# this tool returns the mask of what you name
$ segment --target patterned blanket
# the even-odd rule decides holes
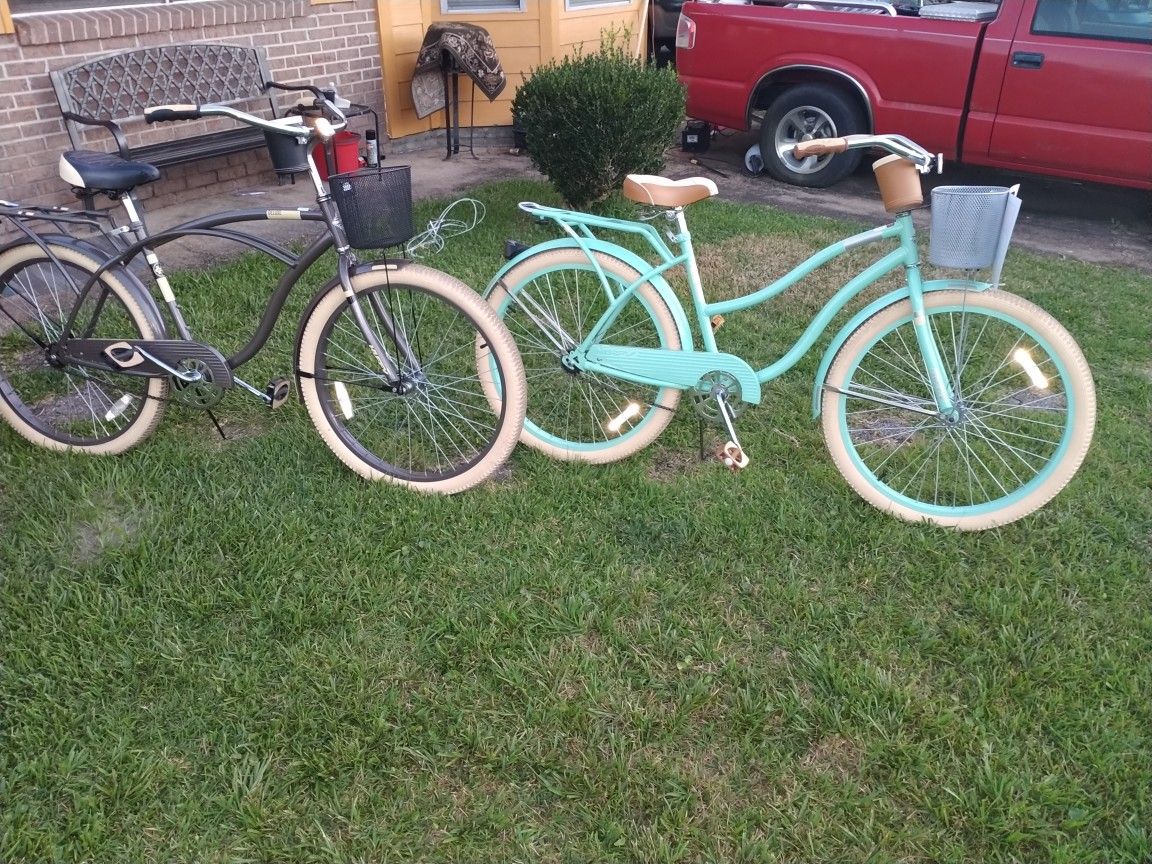
[[[506,77],[488,32],[483,27],[464,23],[436,23],[429,27],[417,58],[412,84],[412,94],[417,116],[423,118],[445,107],[444,70],[454,70],[468,74],[488,100],[494,100],[506,86]],[[451,61],[452,66],[445,66],[446,59]]]

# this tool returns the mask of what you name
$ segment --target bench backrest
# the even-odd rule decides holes
[[[50,73],[61,110],[94,119],[114,120],[119,123],[142,120],[145,107],[167,104],[230,104],[266,98],[273,118],[277,115],[275,101],[262,90],[263,84],[270,79],[263,50],[259,47],[218,44],[185,44],[152,47],[98,57]],[[73,148],[82,150],[85,125],[65,120]]]

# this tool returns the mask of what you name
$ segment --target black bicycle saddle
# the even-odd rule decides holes
[[[115,154],[84,150],[62,152],[58,168],[59,177],[73,187],[123,192],[140,185],[158,180],[161,176],[159,169],[149,163],[126,160]]]

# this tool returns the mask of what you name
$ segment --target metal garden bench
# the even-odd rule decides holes
[[[198,134],[172,136],[172,129],[144,129],[143,110],[151,105],[216,103],[221,104],[253,103],[244,110],[259,113],[265,103],[271,120],[279,115],[274,99],[264,90],[269,77],[265,55],[260,47],[217,44],[186,44],[151,47],[97,57],[50,73],[73,149],[97,149],[86,143],[86,133],[98,126],[114,137],[121,157],[164,167],[247,151],[266,145],[261,130],[248,126],[215,130],[202,123]],[[139,132],[133,134],[134,143],[131,147],[121,126],[138,124]]]

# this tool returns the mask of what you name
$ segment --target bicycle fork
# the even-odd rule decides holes
[[[342,288],[347,299],[354,319],[371,352],[389,383],[389,387],[398,394],[410,393],[420,382],[422,375],[417,354],[408,339],[402,320],[398,320],[395,306],[385,303],[378,294],[372,294],[368,299],[373,316],[385,332],[395,348],[395,360],[386,347],[376,328],[371,325],[351,282],[352,269],[356,262],[351,255],[342,252],[339,257],[339,275]],[[410,370],[411,374],[405,379],[404,369]],[[395,269],[396,265],[384,265],[390,269]]]
[[[918,260],[915,264],[909,265],[906,269],[909,285],[911,289],[909,299],[913,314],[912,324],[927,376],[933,398],[940,416],[950,421],[957,419],[958,411],[952,386],[945,372],[945,366],[938,345],[928,321]]]

